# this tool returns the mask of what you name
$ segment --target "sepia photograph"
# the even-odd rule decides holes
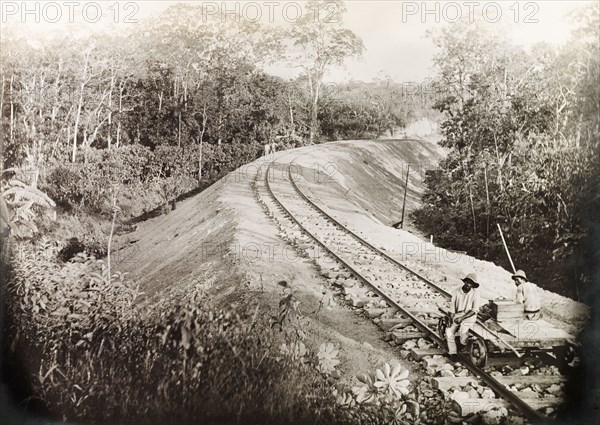
[[[596,425],[600,423],[600,1],[221,0],[217,1],[0,1],[0,367],[0,421],[2,425]]]

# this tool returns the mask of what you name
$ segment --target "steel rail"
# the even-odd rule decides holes
[[[438,285],[403,264],[366,240],[341,223],[329,214],[302,192],[292,176],[291,167],[288,167],[288,174],[292,184],[297,193],[311,205],[339,227],[356,239],[360,243],[368,247],[382,256],[392,263],[414,275],[423,282],[447,298],[453,297],[450,293]],[[519,357],[523,356],[518,351],[495,332],[487,327],[481,320],[477,319],[477,324],[490,335],[494,337],[496,342],[507,347]],[[477,335],[473,330],[470,330],[470,334]]]
[[[488,386],[525,415],[528,419],[537,424],[545,424],[551,422],[549,418],[543,415],[537,411],[489,374],[480,367],[474,364],[467,358],[463,356],[459,356],[459,360],[474,374],[480,377]]]
[[[443,340],[436,335],[428,326],[417,317],[374,285],[356,269],[332,250],[297,219],[274,192],[271,187],[268,178],[272,163],[265,174],[265,183],[268,191],[272,197],[287,215],[308,235],[329,254],[349,270],[361,281],[389,303],[400,311],[404,315],[409,318],[423,331],[432,335],[432,339],[438,344],[444,345]]]
[[[309,198],[300,190],[291,173],[291,168],[289,167],[288,172],[292,185],[299,195],[320,212],[337,225],[345,230],[349,234],[359,241],[361,244],[365,245],[399,267],[404,269],[414,275],[429,286],[441,293],[446,297],[451,298],[451,294],[441,287],[418,273],[410,269],[380,249],[364,239],[342,224],[332,216],[326,212]]]
[[[265,172],[265,185],[270,195],[288,216],[307,234],[333,257],[353,273],[356,277],[404,315],[413,321],[416,326],[424,332],[439,346],[447,349],[446,342],[439,337],[435,331],[408,310],[382,291],[345,260],[340,257],[301,223],[281,201],[275,194],[271,187],[269,180],[269,174],[274,163],[272,161]],[[463,356],[459,356],[459,360],[473,373],[479,377],[503,398],[524,414],[528,419],[535,423],[547,423],[548,419],[534,409],[481,368],[472,363],[469,359]],[[416,272],[412,270],[359,236],[337,221],[308,198],[299,188],[293,179],[290,166],[288,164],[288,176],[296,192],[307,202],[314,207],[329,220],[333,222],[360,242],[373,250],[377,253],[403,269],[413,274],[433,288],[449,296],[449,293]]]

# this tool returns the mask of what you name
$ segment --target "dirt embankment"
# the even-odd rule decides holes
[[[408,169],[409,181],[405,215],[418,206],[424,189],[425,170],[433,168],[445,153],[434,143],[411,140],[336,142],[278,153],[273,157],[258,160],[233,172],[199,195],[179,203],[172,213],[143,222],[135,232],[122,239],[116,260],[117,268],[139,281],[145,295],[144,302],[161,303],[166,291],[182,300],[195,290],[201,290],[215,303],[228,305],[247,302],[249,297],[275,308],[282,294],[277,281],[286,280],[294,290],[306,316],[310,339],[307,344],[310,349],[325,341],[333,341],[340,349],[342,371],[365,372],[385,362],[398,362],[398,349],[382,341],[379,329],[369,320],[359,316],[346,306],[336,305],[320,308],[326,281],[311,262],[297,253],[280,237],[278,227],[257,202],[253,184],[260,166],[272,161],[293,162],[296,178],[304,178],[309,195],[349,226],[434,281],[443,281],[458,285],[464,274],[474,271],[479,274],[485,297],[514,296],[514,287],[508,272],[492,264],[439,249],[411,232],[390,227],[401,219],[404,184]],[[554,294],[544,293],[551,310],[559,311],[557,323],[569,324],[583,320],[588,311],[579,304]]]
[[[404,230],[388,227],[400,220],[402,212],[402,200],[407,169],[409,173],[409,181],[405,215],[419,206],[424,187],[425,172],[444,156],[444,151],[434,143],[401,140],[385,142],[338,142],[325,152],[316,149],[296,159],[299,169],[306,167],[315,167],[315,163],[321,164],[321,178],[312,178],[312,174],[303,171],[304,181],[312,198],[348,227],[363,235],[375,245],[384,248],[395,257],[435,282],[447,282],[456,286],[460,285],[460,279],[473,271],[479,276],[482,296],[486,299],[514,298],[516,289],[509,272],[491,262],[479,260],[473,257],[440,248],[431,243],[412,227],[410,220],[405,222]],[[548,321],[572,334],[579,333],[589,318],[589,308],[581,303],[545,290],[541,290],[545,317]],[[328,172],[331,177],[323,178],[328,163],[336,164],[335,173]]]
[[[177,204],[176,209],[168,214],[141,223],[136,231],[121,238],[117,245],[121,248],[114,256],[117,267],[139,282],[147,298],[159,297],[165,289],[184,288],[203,282],[217,282],[227,277],[226,281],[238,274],[258,275],[266,261],[263,285],[271,275],[273,279],[286,278],[276,274],[276,258],[248,254],[258,246],[264,246],[272,237],[278,244],[283,243],[277,236],[278,230],[257,204],[252,185],[259,167],[266,161],[260,159],[231,173],[200,194]],[[315,191],[330,204],[335,204],[337,200],[328,198],[339,196],[346,201],[350,218],[362,220],[365,216],[386,228],[400,220],[407,164],[411,163],[407,199],[406,215],[418,205],[423,189],[424,172],[438,161],[443,153],[437,145],[428,142],[392,141],[355,141],[330,143],[278,153],[275,158],[283,157],[302,166],[301,172],[307,180],[314,182]],[[224,286],[217,284],[221,295]]]

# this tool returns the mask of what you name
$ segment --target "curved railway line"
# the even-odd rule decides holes
[[[290,164],[272,161],[258,170],[254,184],[259,197],[271,212],[278,211],[287,218],[290,230],[301,245],[308,248],[307,237],[336,261],[328,269],[326,273],[340,280],[341,284],[354,280],[361,283],[354,288],[360,288],[370,302],[378,302],[382,306],[395,308],[405,320],[403,329],[419,329],[411,334],[425,337],[432,341],[445,352],[447,343],[440,337],[436,322],[440,315],[438,306],[448,302],[451,295],[448,291],[386,253],[334,218],[302,191],[300,181],[294,178]],[[548,418],[540,412],[540,404],[532,406],[527,398],[507,386],[497,374],[493,376],[466,356],[461,355],[458,360],[468,370],[525,417],[535,423],[549,422]],[[520,376],[518,382],[536,384],[541,376]],[[565,381],[563,376],[545,377],[551,383]],[[357,289],[357,307],[364,305],[366,299],[358,296],[362,292]],[[477,322],[491,333],[491,338],[500,338],[479,321]],[[353,284],[347,290],[346,294],[353,294]]]

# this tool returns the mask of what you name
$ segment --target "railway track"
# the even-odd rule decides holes
[[[348,303],[357,308],[366,307],[369,315],[375,310],[374,316],[382,309],[393,307],[398,313],[386,322],[391,325],[393,340],[398,343],[417,338],[425,338],[437,345],[439,349],[413,350],[413,358],[424,358],[433,363],[446,351],[446,342],[440,337],[437,325],[440,315],[439,306],[447,305],[450,297],[448,290],[397,260],[334,218],[301,190],[302,179],[294,177],[290,165],[282,162],[272,162],[258,170],[254,184],[257,195],[271,215],[279,214],[280,229],[297,247],[306,250],[320,251],[326,255],[316,255],[321,263],[321,274],[342,291]],[[540,411],[560,403],[562,399],[555,397],[540,399],[532,398],[530,392],[521,393],[518,387],[527,388],[533,385],[559,385],[565,378],[559,375],[504,376],[499,370],[491,371],[491,366],[485,369],[478,366],[465,356],[459,356],[459,362],[474,376],[448,377],[433,378],[437,387],[443,390],[473,381],[475,377],[505,401],[529,420],[536,423],[544,423],[550,420]],[[467,400],[460,404],[462,413],[468,413],[469,408],[477,410],[477,403],[490,403],[489,397]]]

